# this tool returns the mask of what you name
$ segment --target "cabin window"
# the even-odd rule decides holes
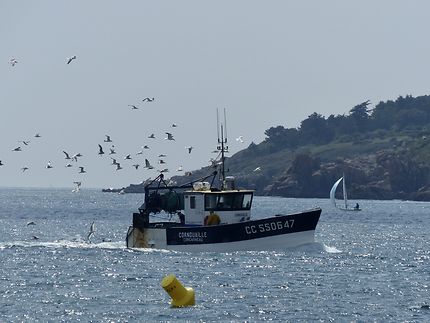
[[[217,202],[218,196],[213,194],[206,194],[205,197],[205,209],[208,210],[213,210],[216,208],[217,204]]]
[[[190,209],[195,209],[196,207],[196,198],[195,196],[191,196],[190,199]]]
[[[252,200],[252,193],[230,193],[226,194],[205,194],[205,211],[216,210],[249,210],[251,206]]]
[[[242,204],[242,208],[245,209],[250,209],[252,201],[252,194],[244,194]]]

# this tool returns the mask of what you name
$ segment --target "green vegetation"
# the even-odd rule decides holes
[[[350,197],[361,199],[403,199],[430,200],[430,96],[412,97],[398,97],[395,101],[379,102],[372,111],[368,108],[369,101],[354,106],[347,115],[331,115],[327,118],[315,112],[302,121],[299,128],[271,127],[265,131],[266,139],[257,145],[253,143],[247,148],[227,159],[228,174],[236,177],[238,186],[254,189],[258,195],[277,195],[291,197],[326,197],[335,180],[344,174],[348,177],[348,190]],[[193,177],[200,177],[208,173],[208,168],[193,172]],[[192,179],[174,178],[179,182]]]

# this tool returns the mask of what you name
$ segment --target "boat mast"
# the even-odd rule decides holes
[[[221,154],[221,165],[220,180],[222,187],[223,188],[224,188],[225,178],[225,153],[228,152],[228,148],[227,143],[228,139],[227,138],[226,115],[226,111],[224,108],[224,123],[220,124],[218,116],[218,108],[217,111],[217,123],[218,143],[217,150],[219,150]]]
[[[347,198],[346,185],[345,180],[345,176],[343,173],[343,193],[345,208],[346,210],[348,207]]]

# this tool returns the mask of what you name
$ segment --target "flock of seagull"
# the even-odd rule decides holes
[[[140,162],[136,156],[143,155],[145,150],[151,149],[148,145],[143,145],[136,155],[128,154],[122,157],[117,157],[116,147],[112,138],[111,135],[106,134],[103,143],[99,143],[97,153],[98,157],[109,156],[112,165],[116,171],[120,171],[125,167],[125,163],[133,160],[133,164],[130,166],[137,170],[141,167],[141,163],[143,163],[142,168],[145,168],[149,170],[155,169],[155,166],[146,158]],[[82,154],[78,152],[73,154],[66,150],[62,150],[63,155],[66,162],[65,167],[70,168],[76,165],[78,175],[87,173],[85,166],[79,165]],[[162,173],[169,172],[169,170],[166,166],[166,154],[159,154],[157,172]],[[12,149],[12,152],[17,153],[22,152],[26,147],[30,145],[31,140],[19,140],[20,145]],[[175,141],[174,134],[170,131],[166,131],[163,133],[167,136],[163,140],[170,141]],[[72,192],[79,192],[82,182],[80,181],[74,181],[75,187]],[[77,60],[77,56],[73,55],[66,60],[67,66]],[[151,103],[155,101],[155,97],[146,97],[141,100],[144,103]],[[9,63],[13,68],[20,62],[15,58],[11,58]],[[45,168],[48,169],[53,169],[54,165],[51,161],[47,161]],[[30,171],[30,166],[26,165],[21,168],[22,173]],[[190,155],[195,147],[191,146],[185,146],[186,150]],[[138,106],[134,104],[127,105],[133,110],[139,110]],[[156,135],[152,132],[147,138],[152,140],[156,139]],[[34,135],[35,141],[42,137],[39,132]],[[242,135],[235,139],[240,143],[244,142]],[[6,165],[6,161],[0,159],[0,167]],[[178,172],[182,172],[184,167],[180,166],[175,170]],[[175,123],[171,123],[171,128],[176,128],[179,126]],[[186,172],[185,175],[191,175],[191,172]],[[214,159],[212,159],[208,162],[213,163]],[[110,147],[105,147],[107,143]]]

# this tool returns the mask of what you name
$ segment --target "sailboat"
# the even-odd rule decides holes
[[[359,207],[358,202],[355,207],[349,207],[348,205],[348,201],[346,187],[345,175],[344,175],[336,181],[332,187],[330,191],[330,199],[333,205],[337,208],[344,211],[362,211]],[[343,193],[343,197],[344,203],[343,207],[336,204],[336,201],[335,196],[337,188],[340,183],[341,181],[342,183]]]

